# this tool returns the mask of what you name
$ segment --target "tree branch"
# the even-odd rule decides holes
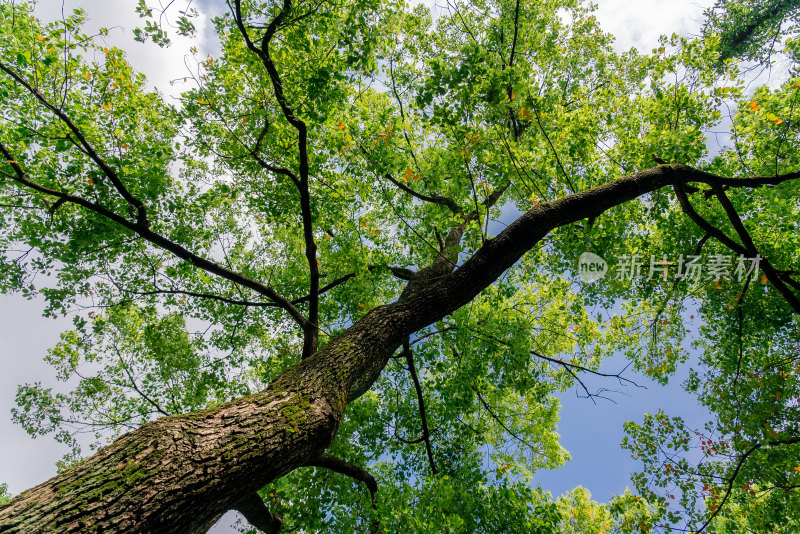
[[[0,69],[21,85],[45,107],[58,117],[69,129],[75,136],[82,147],[84,152],[89,156],[108,178],[119,193],[130,205],[134,206],[137,212],[136,224],[145,228],[150,226],[143,203],[128,191],[115,171],[100,156],[82,132],[62,110],[48,101],[37,89],[33,87],[23,78],[0,61]]]
[[[106,218],[132,231],[151,243],[170,252],[181,259],[190,263],[203,270],[251,289],[258,293],[266,296],[289,314],[299,325],[304,326],[308,321],[289,301],[272,288],[226,268],[191,252],[182,246],[152,231],[147,227],[128,220],[111,211],[99,204],[71,194],[49,188],[30,180],[4,144],[0,143],[0,151],[14,171],[14,175],[2,173],[6,176],[28,188],[80,206]]]
[[[757,249],[736,210],[721,186],[715,185],[713,188],[714,192],[726,213],[744,246],[748,249],[752,257],[760,257]],[[800,314],[800,300],[788,286],[784,282],[780,274],[771,264],[766,258],[762,258],[762,268],[769,281],[773,284],[787,302],[792,306],[796,313]]]
[[[452,213],[457,214],[462,213],[462,210],[454,200],[435,193],[431,196],[425,195],[414,190],[408,186],[394,178],[390,173],[386,173],[385,177],[396,186],[402,190],[410,194],[417,199],[427,202],[442,205],[448,207]]]
[[[285,98],[280,75],[270,55],[269,44],[291,9],[291,0],[284,0],[280,12],[269,24],[261,40],[261,48],[256,47],[250,39],[245,27],[241,11],[241,0],[234,0],[234,18],[240,32],[243,36],[248,47],[252,51],[260,58],[266,69],[272,83],[274,95],[285,118],[298,131],[299,180],[293,180],[299,192],[306,255],[309,274],[308,320],[303,325],[304,337],[302,355],[303,360],[317,351],[319,326],[319,267],[316,254],[317,248],[313,233],[313,220],[309,184],[308,136],[306,123],[297,117]]]
[[[420,383],[418,378],[412,353],[410,348],[410,344],[407,338],[403,345],[403,350],[408,366],[408,370],[411,376],[415,388],[421,420],[422,430],[422,440],[424,441],[427,455],[432,474],[436,476],[437,470],[434,461],[430,439],[430,433],[427,420],[424,400]]]
[[[800,313],[800,301],[781,279],[780,275],[767,258],[761,257],[729,199],[721,190],[723,180],[712,180],[708,182],[713,188],[727,215],[742,240],[745,244],[741,245],[729,237],[720,229],[714,226],[700,215],[694,208],[689,200],[682,183],[675,183],[673,188],[683,211],[689,216],[691,220],[707,233],[735,252],[741,255],[750,255],[761,258],[762,267],[768,279],[796,313]],[[751,179],[750,183],[757,187],[764,184],[759,180]],[[795,178],[800,177],[799,173],[791,173]],[[743,181],[748,179],[739,179]]]
[[[747,458],[757,450],[764,446],[768,447],[778,445],[783,445],[800,443],[800,437],[783,440],[774,440],[767,442],[759,442],[750,447],[738,460],[732,476],[728,478],[726,491],[720,503],[713,509],[712,513],[700,527],[694,531],[698,534],[707,528],[714,518],[718,515],[731,493],[737,476]]]
[[[238,511],[253,526],[257,528],[266,534],[276,534],[280,532],[282,524],[282,518],[271,513],[258,493],[248,493],[248,494],[232,506],[232,509]]]

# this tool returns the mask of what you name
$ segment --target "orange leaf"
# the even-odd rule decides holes
[[[749,105],[752,112],[753,111],[754,112],[759,110],[760,108],[760,107],[756,101],[752,101]]]
[[[360,223],[363,228],[367,228],[367,225],[365,221],[361,221],[361,223]]]
[[[345,124],[341,122],[340,121],[337,125],[337,126],[340,130],[344,130],[345,126]]]
[[[774,124],[779,125],[783,123],[784,121],[784,120],[779,118],[775,120],[774,119]]]
[[[86,80],[91,80],[92,76],[90,72],[87,71],[86,76]]]
[[[358,306],[362,308],[366,307],[365,306],[365,304],[361,303],[360,302]]]
[[[763,275],[762,278],[762,283],[766,283],[768,280],[766,275]]]

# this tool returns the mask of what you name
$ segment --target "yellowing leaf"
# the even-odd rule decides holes
[[[90,71],[89,73],[87,70],[85,77],[86,77],[86,80],[91,80],[92,76]]]
[[[45,39],[42,35],[38,34],[37,33],[36,38],[40,41],[44,41]]]
[[[749,105],[752,112],[753,111],[754,112],[759,110],[760,108],[760,107],[756,101],[752,101]]]
[[[344,130],[345,126],[345,124],[341,122],[340,121],[337,125],[338,129],[343,130]]]
[[[363,228],[367,228],[367,225],[365,221],[361,221],[360,223]]]
[[[103,110],[104,108],[107,112],[108,111],[112,108],[111,107],[109,103],[107,103],[103,105]]]
[[[783,124],[784,120],[780,118],[778,118],[774,120],[774,123],[777,125]]]
[[[198,99],[198,101],[197,102],[202,105],[206,105],[207,103],[208,102],[202,99]]]
[[[94,182],[93,179],[89,178],[87,181],[88,185],[93,186],[96,184]]]
[[[381,232],[380,231],[379,229],[375,229],[374,231],[373,229],[373,234],[376,235],[377,235]]]

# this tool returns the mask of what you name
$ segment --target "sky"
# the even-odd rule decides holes
[[[623,436],[622,424],[626,419],[640,420],[642,413],[663,408],[686,418],[689,425],[702,423],[703,412],[678,385],[687,372],[685,367],[669,387],[662,387],[636,375],[629,375],[648,389],[630,388],[615,396],[616,403],[604,402],[594,405],[590,400],[577,398],[573,390],[562,395],[561,421],[559,428],[563,443],[573,459],[557,471],[537,473],[534,481],[557,496],[580,484],[589,489],[596,500],[606,501],[614,494],[621,493],[629,482],[628,474],[638,466],[618,445]],[[32,439],[19,427],[12,424],[10,415],[17,384],[40,381],[46,385],[58,387],[52,369],[41,360],[47,349],[58,342],[60,333],[72,327],[69,319],[46,319],[41,317],[43,303],[39,300],[28,301],[18,296],[0,295],[0,397],[0,483],[7,483],[11,493],[16,494],[55,475],[55,462],[67,451],[48,436]],[[170,85],[170,80],[183,77],[186,70],[185,62],[191,42],[178,40],[168,49],[134,42],[131,30],[139,20],[134,11],[137,0],[40,0],[37,10],[43,20],[53,20],[77,7],[84,7],[89,17],[87,34],[102,26],[112,29],[106,41],[126,51],[135,70],[145,73],[150,83],[166,94],[176,95],[180,88]],[[596,15],[602,26],[616,36],[616,49],[625,50],[634,46],[646,52],[655,47],[660,34],[695,35],[699,33],[703,10],[712,4],[712,0],[599,0]],[[193,4],[202,14],[196,22],[201,38],[210,35],[207,13],[221,2],[205,0]],[[211,532],[218,534],[235,532],[230,525],[236,514],[227,514]],[[614,358],[604,363],[601,371],[617,372],[626,364],[621,358]],[[202,39],[199,48],[202,54],[215,50],[212,42]],[[613,385],[589,379],[598,388]]]

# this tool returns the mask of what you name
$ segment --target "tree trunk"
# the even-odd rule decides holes
[[[467,262],[448,273],[425,280],[414,279],[397,302],[374,309],[315,354],[282,373],[265,391],[196,413],[162,418],[125,435],[80,464],[17,497],[0,510],[0,533],[73,532],[156,533],[205,532],[216,518],[265,485],[320,456],[332,442],[346,405],[369,389],[393,353],[410,334],[446,316],[473,299],[554,228],[589,217],[671,183],[712,180],[711,176],[686,167],[663,165],[623,178],[597,188],[532,208],[506,228],[499,236],[486,242]]]

